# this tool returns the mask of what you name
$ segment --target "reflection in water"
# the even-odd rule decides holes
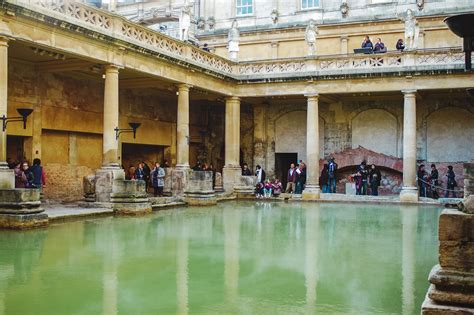
[[[224,258],[224,279],[226,302],[233,308],[237,306],[238,291],[239,283],[239,240],[240,236],[241,214],[240,210],[228,209],[223,210],[224,230],[225,235],[224,248],[225,253]]]
[[[426,278],[437,257],[437,222],[439,209],[396,206],[345,205],[337,204],[229,202],[210,208],[184,208],[161,212],[142,218],[103,218],[53,225],[47,230],[12,233],[0,232],[0,314],[189,314],[348,314],[417,314],[428,285]],[[27,296],[31,303],[23,303]]]
[[[400,208],[402,223],[402,279],[402,310],[403,314],[413,314],[415,310],[415,265],[416,263],[415,259],[416,251],[415,253],[417,226],[418,207],[414,206],[405,206]]]
[[[176,263],[177,263],[176,279],[177,295],[177,313],[181,315],[184,314],[188,314],[188,271],[188,232],[187,221],[181,218],[180,223],[180,232],[177,237]]]
[[[314,314],[316,311],[316,302],[317,292],[316,292],[318,277],[318,255],[319,233],[319,206],[318,208],[306,211],[306,233],[305,246],[306,250],[305,263],[305,274],[306,298],[307,314]]]
[[[104,251],[103,268],[104,269],[102,281],[103,281],[103,315],[116,315],[117,313],[118,276],[117,278],[118,263],[120,261],[117,237],[115,233],[113,224],[110,222],[102,228],[105,233],[103,236],[107,241],[108,246]]]

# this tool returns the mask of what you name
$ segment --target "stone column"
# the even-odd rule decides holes
[[[180,84],[178,87],[177,121],[176,144],[176,167],[172,173],[172,191],[173,195],[182,196],[186,188],[188,180],[188,174],[190,170],[189,161],[189,93],[191,86],[184,84]]]
[[[118,157],[118,142],[116,138],[115,128],[119,126],[119,68],[114,65],[109,65],[105,67],[105,77],[104,100],[103,131],[103,167],[119,168]]]
[[[404,111],[403,134],[403,187],[400,196],[400,201],[405,202],[418,202],[418,190],[416,182],[416,154],[417,150],[416,143],[416,90],[403,90],[404,98]]]
[[[227,192],[232,192],[235,184],[239,183],[241,172],[239,157],[240,157],[240,98],[236,97],[228,97],[226,101],[225,128],[225,165],[223,171],[223,176],[224,190]]]
[[[263,104],[261,105],[256,105],[253,110],[254,116],[254,130],[253,134],[254,140],[254,147],[253,166],[261,165],[266,172],[268,168],[266,164],[266,152],[267,146],[265,128],[266,122],[265,118],[266,112],[266,106],[269,104]]]
[[[8,93],[7,86],[8,88],[8,38],[0,36],[0,116],[7,115]],[[6,131],[2,131],[0,138],[0,189],[11,189],[15,188],[15,183],[13,170],[10,170],[6,161],[7,157],[7,135]]]
[[[103,120],[103,152],[102,167],[96,172],[95,181],[95,185],[96,201],[101,202],[109,202],[114,180],[125,180],[125,174],[120,166],[118,158],[118,142],[116,138],[115,128],[119,126],[119,67],[115,65],[106,65],[105,72]]]
[[[307,107],[307,143],[306,147],[307,153],[307,183],[302,195],[302,200],[316,200],[320,199],[319,174],[319,160],[320,156],[319,133],[319,94],[310,94],[306,95],[308,104]]]
[[[177,119],[177,162],[176,167],[181,168],[189,168],[189,94],[190,86],[185,84],[178,85],[178,96]]]

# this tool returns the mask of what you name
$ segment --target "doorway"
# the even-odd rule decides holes
[[[287,180],[287,173],[291,163],[292,163],[296,164],[298,160],[298,154],[296,153],[275,153],[275,174],[276,178],[280,179],[282,183],[284,189],[286,188]]]
[[[7,138],[7,161],[17,161],[22,162],[20,161],[26,160],[26,158],[24,150],[24,141],[25,137],[19,136],[12,136],[8,135]]]

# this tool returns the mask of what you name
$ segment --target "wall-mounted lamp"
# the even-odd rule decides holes
[[[117,127],[114,129],[116,133],[116,140],[118,140],[120,134],[126,132],[133,132],[133,137],[135,140],[136,136],[136,132],[139,127],[140,127],[141,123],[134,123],[132,122],[128,125],[132,128],[125,128],[121,129]]]
[[[23,121],[24,129],[26,129],[27,122],[27,118],[33,111],[33,109],[29,108],[17,108],[17,112],[22,116],[20,117],[14,117],[8,118],[4,115],[1,117],[0,118],[3,122],[3,132],[5,132],[7,127],[7,124],[10,122]]]
[[[461,14],[448,17],[444,21],[453,33],[460,37],[464,39],[463,46],[463,50],[465,53],[465,67],[466,71],[471,71],[472,69],[471,54],[474,49],[474,16],[473,12],[468,14]]]

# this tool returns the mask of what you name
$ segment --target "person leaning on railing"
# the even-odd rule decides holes
[[[383,42],[382,43],[381,38],[377,38],[377,41],[374,47],[374,53],[386,53],[387,51],[387,49]]]
[[[368,35],[366,35],[363,42],[362,43],[361,48],[369,48],[373,50],[374,48],[373,44],[370,39]]]

